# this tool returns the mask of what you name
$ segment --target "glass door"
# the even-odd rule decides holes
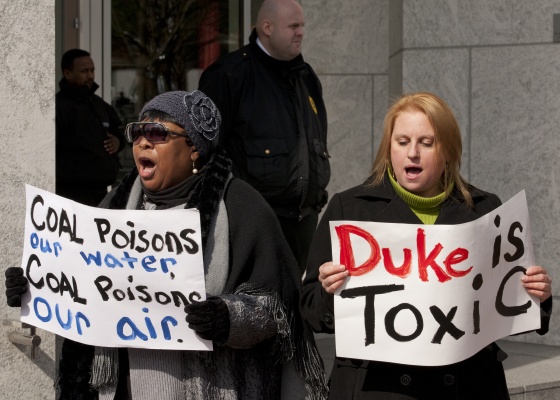
[[[113,101],[124,120],[134,119],[144,103],[158,94],[170,90],[193,90],[197,88],[200,73],[222,54],[237,49],[240,45],[240,13],[242,0],[112,0],[112,73]]]
[[[111,32],[112,86],[112,102],[124,124],[136,120],[143,105],[150,99],[160,93],[171,90],[196,90],[201,72],[221,55],[239,48],[243,43],[242,37],[246,31],[242,29],[243,8],[252,6],[243,0],[112,0]],[[121,157],[123,173],[127,172],[133,164],[130,149],[126,148]]]

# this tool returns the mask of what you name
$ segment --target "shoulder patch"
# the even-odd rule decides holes
[[[312,97],[310,95],[309,97],[309,101],[312,108],[316,115],[317,113],[318,115],[318,112],[314,101]]]

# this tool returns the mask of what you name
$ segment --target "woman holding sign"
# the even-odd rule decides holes
[[[324,399],[327,392],[322,363],[310,329],[304,324],[299,311],[300,281],[297,264],[283,236],[275,215],[263,198],[251,186],[231,176],[231,160],[217,144],[221,117],[214,103],[200,91],[188,92],[177,91],[160,94],[145,105],[140,114],[140,122],[127,124],[125,134],[132,147],[136,167],[102,202],[100,207],[112,209],[159,210],[196,207],[200,212],[206,300],[189,302],[185,307],[187,325],[201,338],[213,341],[213,351],[191,351],[97,348],[65,340],[62,351],[57,388],[60,399],[212,399],[270,399],[293,398]],[[27,289],[27,281],[20,268],[8,268],[6,281],[8,302],[11,306],[21,306],[21,293]]]
[[[364,273],[332,261],[330,221],[366,221],[387,223],[453,225],[473,221],[499,207],[502,203],[496,195],[480,190],[467,183],[460,173],[462,146],[461,136],[457,122],[451,110],[439,97],[430,93],[415,93],[403,96],[392,105],[385,118],[383,137],[369,178],[363,184],[333,196],[318,226],[309,256],[302,294],[302,313],[316,332],[335,333],[334,318],[334,293],[352,276]],[[494,342],[469,358],[454,364],[438,366],[422,366],[336,357],[329,383],[331,399],[477,399],[509,399],[505,376],[501,361],[505,355]],[[541,303],[541,328],[536,332],[546,334],[552,306],[551,280],[543,267],[529,266],[521,280],[527,292],[538,297]],[[422,255],[431,275],[435,271],[440,282],[465,273],[453,269],[453,264],[465,256],[457,253],[454,258],[446,259],[447,267],[438,271],[434,259],[429,258],[440,250],[436,249],[431,253]],[[399,289],[397,284],[391,288],[378,286],[377,295],[371,293],[363,315],[372,315],[372,308],[384,301],[383,293]],[[441,315],[438,322],[453,334],[452,315]],[[388,263],[384,266],[397,276],[400,267]],[[396,344],[408,338],[396,332],[392,332]],[[376,329],[383,327],[383,316],[376,316]],[[407,312],[416,309],[407,304]],[[399,353],[399,344],[395,345],[395,353]],[[390,257],[387,251],[382,257]],[[366,331],[366,346],[369,344]],[[354,262],[350,257],[342,258]]]

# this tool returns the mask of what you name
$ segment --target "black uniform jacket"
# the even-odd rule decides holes
[[[327,200],[326,187],[330,178],[330,168],[327,147],[327,118],[320,81],[309,64],[305,63],[301,54],[289,62],[276,60],[265,53],[256,42],[257,34],[253,31],[249,44],[236,51],[225,56],[205,70],[200,80],[199,88],[215,102],[222,116],[219,141],[233,161],[233,175],[247,182],[259,191],[279,216],[290,218],[306,217],[310,208],[322,209]]]
[[[352,359],[336,358],[331,377],[331,398],[420,399],[508,399],[507,388],[501,362],[506,356],[495,343],[466,360],[452,365],[437,367],[422,367]],[[302,313],[315,332],[334,333],[334,297],[324,291],[318,279],[319,267],[326,262],[332,261],[329,221],[344,220],[418,224],[422,223],[405,202],[397,195],[386,176],[381,186],[374,187],[364,184],[334,195],[330,201],[318,226],[310,251],[302,296]],[[502,201],[495,195],[470,187],[474,208],[468,208],[456,188],[443,204],[435,224],[460,224],[475,220],[500,206]],[[548,331],[549,316],[543,316],[541,328],[538,333],[543,334]],[[541,304],[542,309],[551,309],[552,299]]]

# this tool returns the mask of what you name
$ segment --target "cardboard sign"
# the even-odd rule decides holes
[[[184,308],[187,303],[206,299],[200,228],[199,211],[191,209],[143,211],[133,210],[109,210],[85,206],[26,184],[26,209],[24,247],[21,267],[29,281],[29,290],[22,300],[21,321],[81,343],[98,346],[188,350],[212,350],[212,342],[200,339],[186,324]]]
[[[350,273],[345,285],[338,290],[335,297],[336,356],[424,366],[444,365],[463,361],[494,341],[509,335],[540,328],[540,305],[537,298],[528,294],[520,281],[526,268],[534,264],[530,227],[525,193],[521,192],[504,205],[475,221],[459,225],[423,225],[344,221],[330,221],[333,262],[345,265]]]

